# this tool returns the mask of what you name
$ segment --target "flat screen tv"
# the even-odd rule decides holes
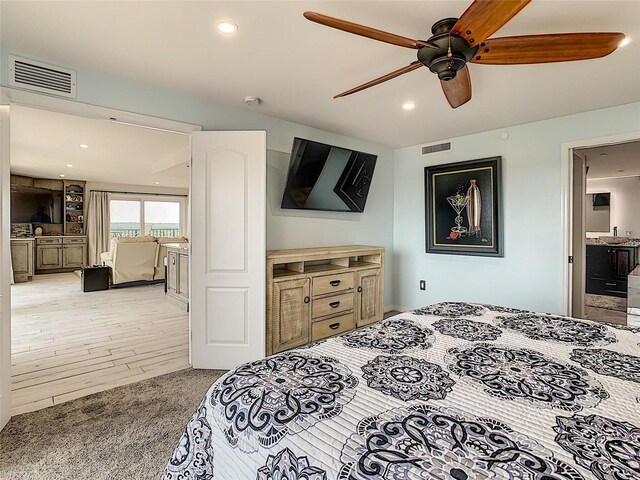
[[[287,179],[281,207],[285,209],[296,209],[330,211],[363,212],[367,199],[377,158],[378,156],[295,137],[290,160]]]

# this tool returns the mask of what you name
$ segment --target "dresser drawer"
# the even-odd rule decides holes
[[[318,318],[347,311],[353,309],[354,295],[350,291],[349,293],[333,295],[331,296],[312,300],[312,318]]]
[[[62,243],[62,239],[61,237],[51,238],[45,238],[40,237],[36,238],[36,243],[39,245],[61,245]]]
[[[354,277],[352,272],[345,273],[322,276],[313,278],[312,289],[312,296],[316,296],[353,289],[354,285]]]
[[[87,240],[85,239],[87,238],[79,237],[69,237],[71,238],[64,237],[63,239],[63,243],[66,244],[85,244]]]
[[[335,317],[324,320],[312,322],[311,333],[312,341],[316,341],[335,335],[349,331],[354,328],[354,316],[352,312],[348,314]]]

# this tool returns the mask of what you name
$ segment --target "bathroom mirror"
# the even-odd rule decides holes
[[[610,232],[610,193],[606,192],[604,193],[591,193],[586,195],[586,232]]]

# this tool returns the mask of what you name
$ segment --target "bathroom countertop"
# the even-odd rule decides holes
[[[603,241],[598,238],[592,238],[586,237],[586,245],[597,245],[615,247],[640,247],[640,239],[636,238],[631,238],[627,241],[623,243],[619,244],[610,244]]]
[[[640,264],[636,266],[634,270],[632,270],[629,274],[629,276],[635,276],[640,277]]]

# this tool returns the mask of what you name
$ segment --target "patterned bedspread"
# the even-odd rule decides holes
[[[279,480],[474,479],[583,479],[640,480],[640,328],[607,326],[592,322],[489,305],[462,303],[441,303],[399,315],[360,330],[240,366],[214,383],[190,421],[165,471],[164,479]]]

